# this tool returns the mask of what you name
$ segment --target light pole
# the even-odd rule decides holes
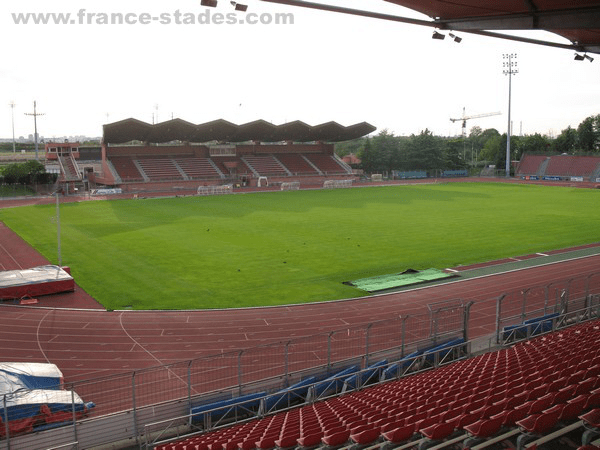
[[[61,243],[61,238],[60,215],[60,209],[59,190],[55,191],[56,201],[56,212],[57,234],[57,245],[58,267],[62,267]]]
[[[13,131],[13,153],[16,153],[17,151],[15,148],[15,109],[16,103],[12,101],[8,104],[10,107],[12,119]]]
[[[508,118],[507,137],[506,160],[506,164],[505,168],[506,172],[506,178],[510,177],[510,147],[511,125],[511,81],[512,75],[518,73],[518,69],[516,69],[517,63],[512,59],[516,59],[517,55],[515,54],[503,54],[503,59],[505,60],[503,64],[503,73],[509,76],[509,84],[508,107]]]
[[[39,160],[38,151],[38,143],[37,122],[37,116],[41,116],[45,114],[43,113],[37,113],[36,108],[36,101],[34,101],[34,112],[32,113],[25,113],[25,115],[29,115],[34,117],[34,138],[35,146],[36,160]]]
[[[16,105],[14,101],[11,101],[9,104],[11,108],[12,125],[12,129],[13,147],[13,153],[16,153],[15,135],[14,128],[14,108]]]

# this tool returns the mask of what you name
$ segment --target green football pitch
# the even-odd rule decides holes
[[[62,263],[70,266],[78,284],[108,309],[178,309],[223,308],[301,303],[362,296],[365,292],[341,283],[351,280],[399,272],[409,269],[444,268],[595,242],[600,235],[599,191],[583,189],[495,183],[449,183],[443,184],[304,191],[269,192],[240,195],[101,201],[61,204],[60,211]],[[57,263],[56,207],[52,205],[0,209],[0,218],[53,263]]]

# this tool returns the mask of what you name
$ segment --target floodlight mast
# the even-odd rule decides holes
[[[14,130],[14,108],[16,105],[17,104],[13,101],[12,100],[9,104],[10,108],[11,106],[12,127],[12,140],[13,140],[12,144],[13,149],[13,153],[16,153],[15,133]]]
[[[508,107],[508,115],[507,138],[506,159],[506,163],[505,167],[506,173],[505,175],[508,179],[510,176],[510,148],[511,126],[511,81],[512,75],[518,73],[518,69],[516,69],[517,63],[512,61],[517,58],[517,54],[503,54],[503,58],[506,60],[503,64],[504,69],[503,73],[509,77]]]
[[[40,161],[39,160],[38,147],[38,143],[37,122],[37,116],[42,116],[45,114],[43,113],[37,113],[36,106],[36,101],[34,101],[34,112],[32,113],[25,113],[25,115],[33,116],[34,118],[34,136],[35,148],[36,160]]]
[[[58,267],[62,267],[61,243],[61,237],[60,214],[60,202],[59,197],[60,193],[60,189],[57,189],[55,193],[56,199],[56,213],[57,235],[57,245]]]

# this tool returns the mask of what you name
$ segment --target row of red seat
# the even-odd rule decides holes
[[[571,176],[590,177],[600,168],[600,158],[596,156],[555,155],[550,156],[540,155],[531,155],[527,154],[522,157],[517,168],[517,175],[536,175],[541,172],[542,164],[548,161],[547,165],[540,176],[557,176],[566,177]]]
[[[474,438],[482,439],[492,436],[502,429],[520,427],[524,433],[545,433],[559,422],[572,421],[585,411],[600,405],[600,321],[582,324],[519,344],[511,348],[489,353],[331,399],[208,433],[183,441],[158,447],[165,450],[261,449],[343,445],[351,443],[365,445],[381,440],[396,444],[423,437],[436,441],[445,439],[456,433],[468,433]]]
[[[216,165],[223,174],[229,175],[229,168],[220,164],[223,158],[214,158],[214,167],[210,162],[209,158],[183,157],[174,158],[168,157],[140,158],[125,156],[112,156],[111,160],[115,169],[123,181],[136,181],[144,178],[133,161],[136,160],[150,180],[177,179],[184,179],[183,175],[176,166],[176,163],[189,178],[215,178],[221,176],[215,167]],[[250,173],[250,167],[262,175],[288,176],[285,165],[285,160],[294,165],[288,169],[290,173],[297,174],[320,175],[319,171],[326,174],[343,174],[347,172],[331,155],[317,154],[304,155],[287,155],[279,160],[275,155],[249,155],[244,157],[246,162],[239,158],[228,159],[237,163],[236,173]]]

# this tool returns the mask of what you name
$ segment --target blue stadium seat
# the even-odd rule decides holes
[[[264,413],[287,407],[299,401],[304,401],[308,392],[309,386],[317,381],[316,377],[312,376],[292,385],[269,396],[264,399]]]
[[[344,382],[344,386],[343,391],[352,390],[365,385],[372,382],[379,380],[379,376],[382,371],[382,368],[388,364],[388,360],[381,360],[369,366],[364,370],[359,373],[349,376]]]
[[[448,353],[452,351],[453,347],[464,343],[465,342],[463,338],[457,338],[431,348],[424,351],[425,361],[432,364],[434,363],[436,353],[439,354],[438,361],[442,360]]]
[[[242,413],[246,410],[258,408],[260,404],[260,399],[266,395],[266,392],[259,392],[257,393],[251,394],[211,403],[197,406],[191,408],[192,419],[192,423],[198,424],[203,422],[206,413],[210,411],[209,415],[212,421],[213,420],[225,417],[231,414],[235,414]]]
[[[343,370],[337,373],[314,385],[313,390],[313,396],[317,398],[328,394],[340,391],[346,378],[346,375],[350,376],[352,374],[359,371],[359,368],[356,364]]]
[[[424,350],[418,350],[404,357],[397,362],[387,367],[381,374],[380,381],[383,381],[387,379],[391,379],[397,376],[400,368],[404,369],[410,366],[414,363],[415,359],[423,354]]]

